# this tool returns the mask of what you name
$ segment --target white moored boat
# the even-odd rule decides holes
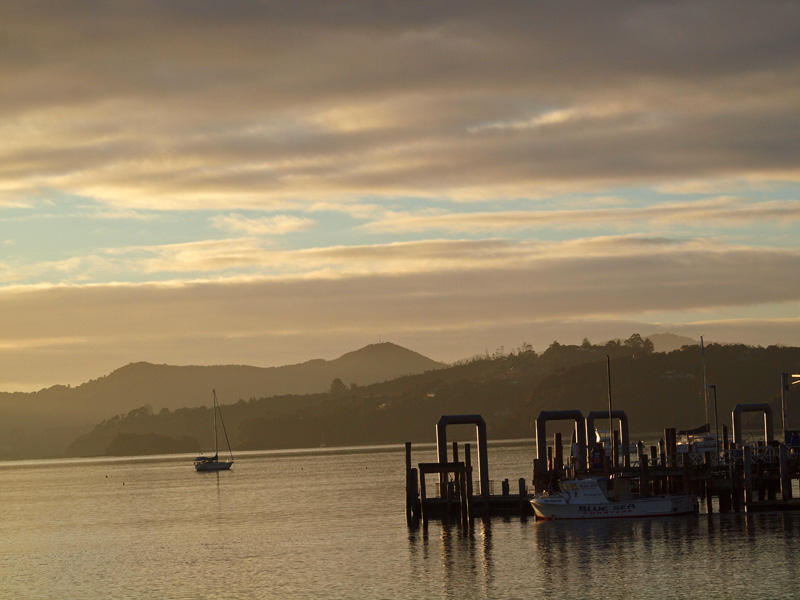
[[[529,500],[538,519],[583,519],[668,516],[690,514],[698,511],[697,497],[690,494],[669,494],[646,497],[638,497],[630,494],[628,482],[619,478],[615,482],[616,490],[608,491],[608,477],[589,477],[582,479],[567,480],[560,483],[560,491],[552,494],[538,495]]]

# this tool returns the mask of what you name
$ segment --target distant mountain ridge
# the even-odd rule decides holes
[[[699,345],[699,341],[689,337],[666,332],[656,333],[646,336],[654,344],[655,352],[670,352],[675,350],[679,350],[684,346]]]
[[[327,391],[333,380],[338,378],[346,385],[365,385],[440,368],[444,365],[415,352],[389,342],[369,345],[333,360],[316,359],[296,364],[277,367],[256,367],[244,365],[188,366],[158,365],[144,362],[128,364],[105,377],[78,386],[94,396],[114,397],[112,404],[118,405],[117,413],[148,404],[156,411],[162,408],[175,409],[209,404],[213,387],[222,401],[230,402],[240,399],[287,394],[307,394]]]
[[[443,414],[482,414],[491,439],[534,437],[533,424],[541,410],[576,409],[584,413],[608,408],[608,367],[613,373],[613,408],[626,411],[634,439],[653,439],[666,427],[693,428],[706,423],[730,426],[730,414],[736,403],[769,402],[775,415],[780,415],[778,381],[780,372],[795,372],[800,364],[800,348],[709,344],[703,357],[699,345],[688,345],[668,353],[654,352],[637,333],[626,341],[614,340],[604,345],[562,345],[555,342],[541,354],[522,348],[514,354],[480,357],[445,368],[351,389],[342,385],[318,394],[267,397],[223,404],[225,421],[234,451],[268,449],[434,441],[434,425]],[[71,456],[124,455],[188,451],[193,445],[205,452],[210,433],[210,409],[202,407],[155,412],[143,406],[123,416],[105,420],[90,431],[75,438],[66,451]],[[800,428],[800,388],[787,397],[787,422],[791,428]],[[711,407],[704,402],[703,385],[705,375],[719,387],[720,394]],[[751,414],[742,421],[743,428],[763,431],[763,422]],[[560,424],[562,435],[568,435],[572,424]]]
[[[132,363],[78,387],[56,386],[34,393],[0,394],[0,459],[141,454],[201,450],[210,433],[210,389],[215,388],[224,408],[226,426],[235,450],[389,443],[404,441],[431,441],[432,425],[442,414],[479,413],[490,424],[492,439],[530,437],[532,424],[540,410],[597,410],[608,406],[607,362],[611,358],[614,406],[628,413],[633,432],[655,432],[666,426],[689,428],[709,421],[703,395],[704,374],[719,387],[719,418],[723,423],[736,403],[768,401],[778,415],[777,374],[800,369],[800,348],[707,344],[704,357],[697,343],[682,344],[681,349],[665,353],[655,351],[652,341],[635,333],[625,340],[611,340],[602,345],[563,345],[556,342],[540,354],[525,346],[507,355],[479,356],[447,367],[394,344],[374,344],[330,361],[314,360],[284,367],[261,368],[238,365],[203,367]],[[800,427],[800,396],[788,399],[787,422]]]
[[[68,443],[78,434],[89,429],[99,421],[149,404],[154,411],[211,405],[211,390],[215,389],[221,402],[230,403],[238,400],[286,394],[307,394],[329,391],[333,379],[340,379],[345,386],[373,384],[446,366],[413,351],[389,342],[368,345],[332,360],[316,359],[297,364],[275,367],[258,367],[242,365],[180,366],[142,362],[128,364],[104,376],[73,387],[58,385],[35,392],[0,393],[0,457],[14,458],[19,457],[60,456]]]

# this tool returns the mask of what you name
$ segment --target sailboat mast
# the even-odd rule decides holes
[[[222,427],[230,457],[231,461],[233,461],[233,457],[231,447],[224,422],[224,420],[221,409],[219,412],[219,417]]]
[[[706,369],[705,351],[704,348],[703,336],[700,336],[701,347],[701,351],[703,374],[703,392],[704,396],[705,418],[705,424],[707,425],[710,423],[709,418],[708,395],[708,389]]]
[[[216,394],[214,389],[212,389],[213,399],[213,412],[214,418],[213,422],[215,443],[215,457],[219,456],[218,455],[218,444],[217,425],[217,421]]]

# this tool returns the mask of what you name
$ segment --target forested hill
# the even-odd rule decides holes
[[[181,366],[139,362],[126,365],[106,375],[74,387],[59,385],[29,393],[0,393],[0,459],[62,456],[68,444],[103,420],[148,404],[155,411],[211,405],[211,389],[215,388],[222,402],[284,394],[303,394],[328,391],[333,379],[338,379],[341,386],[365,385],[445,366],[416,352],[391,343],[372,344],[332,360],[316,359],[297,364],[277,367],[259,367],[243,365]]]
[[[223,406],[224,418],[234,449],[259,449],[390,443],[409,441],[434,442],[434,425],[442,414],[479,413],[486,419],[490,439],[533,437],[532,422],[541,410],[576,408],[584,412],[608,409],[606,356],[610,357],[613,408],[627,411],[634,436],[661,430],[665,427],[692,428],[705,422],[703,391],[703,358],[697,345],[666,353],[654,352],[651,342],[636,335],[623,342],[616,340],[600,347],[586,342],[580,346],[553,344],[541,355],[526,346],[511,353],[480,357],[451,367],[366,386],[333,386],[329,392],[309,395],[285,395],[240,401]],[[144,407],[104,422],[72,444],[68,454],[78,456],[200,450],[209,449],[211,414],[205,407],[155,411]],[[705,350],[707,381],[717,386],[717,412],[720,422],[730,423],[730,412],[737,403],[771,402],[775,408],[775,429],[780,428],[779,379],[781,371],[800,371],[800,348],[710,344]],[[800,414],[792,409],[790,416],[800,427]],[[714,409],[712,396],[710,418],[713,427]],[[800,403],[800,397],[792,398],[790,404]]]

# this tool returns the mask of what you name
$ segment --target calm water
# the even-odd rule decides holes
[[[720,515],[606,522],[565,523],[496,518],[486,522],[477,521],[471,534],[436,522],[412,532],[406,527],[404,513],[404,449],[350,453],[264,453],[239,456],[231,472],[195,474],[188,457],[130,460],[0,463],[0,598],[228,598],[689,598],[790,598],[800,596],[800,514]],[[529,477],[532,447],[490,447],[490,475],[493,479]],[[432,447],[414,453],[414,462],[435,460]]]

